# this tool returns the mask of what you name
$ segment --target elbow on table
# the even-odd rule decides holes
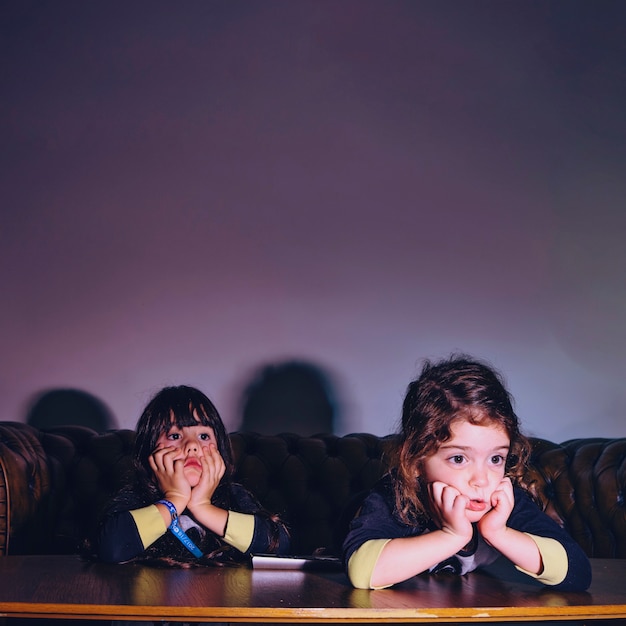
[[[100,542],[97,548],[97,557],[100,561],[108,563],[122,563],[129,560],[135,556],[125,544],[121,544],[118,542],[105,540]]]

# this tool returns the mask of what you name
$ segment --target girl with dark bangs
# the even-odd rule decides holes
[[[448,572],[464,574],[504,556],[520,571],[546,585],[565,590],[585,590],[591,582],[590,564],[581,547],[559,526],[533,502],[526,490],[524,472],[530,452],[529,440],[521,434],[510,396],[497,372],[485,364],[461,355],[435,364],[426,362],[419,378],[410,384],[403,405],[400,449],[397,464],[368,495],[352,523],[344,544],[344,560],[351,583],[358,588],[385,588],[424,572]]]
[[[285,526],[278,517],[264,510],[253,495],[232,479],[234,467],[230,440],[217,409],[203,393],[191,386],[164,387],[146,406],[137,424],[134,453],[135,477],[114,499],[101,524],[97,544],[97,555],[102,561],[113,562],[137,561],[184,567],[231,562],[246,562],[253,553],[287,554],[289,550],[289,537]]]

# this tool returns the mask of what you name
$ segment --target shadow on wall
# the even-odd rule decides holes
[[[102,432],[119,427],[112,413],[104,403],[94,396],[86,392],[75,389],[56,389],[39,393],[35,398],[26,418],[27,423],[39,429],[46,430],[60,426],[77,425],[88,427],[98,432]]]
[[[268,365],[260,368],[244,389],[241,407],[242,421],[240,427],[240,431],[249,431],[265,434],[293,433],[305,436],[335,432],[340,417],[337,398],[330,377],[322,369],[310,363],[298,361],[288,361],[283,363]]]

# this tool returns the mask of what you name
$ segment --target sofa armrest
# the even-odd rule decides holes
[[[50,474],[46,454],[42,448],[37,429],[24,424],[12,422],[0,423],[0,525],[0,550],[7,555],[12,548],[22,549],[30,544],[37,544],[42,530],[46,525],[42,516],[37,514],[45,500],[45,496],[49,491],[49,480]]]
[[[8,545],[10,522],[9,515],[10,511],[9,494],[7,482],[7,475],[3,460],[0,456],[0,556],[6,555],[8,551]]]

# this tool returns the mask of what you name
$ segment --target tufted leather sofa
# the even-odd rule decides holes
[[[44,431],[19,422],[0,422],[0,554],[52,554],[77,552],[82,538],[94,524],[107,500],[123,482],[125,473],[129,471],[134,434],[132,430],[116,430],[98,433],[82,426],[66,426]],[[362,496],[385,471],[396,450],[397,438],[393,435],[380,437],[369,434],[354,434],[341,437],[330,435],[306,437],[290,434],[271,436],[239,432],[230,434],[236,461],[236,479],[250,489],[268,509],[280,513],[290,526],[295,554],[309,554],[320,548],[337,555],[349,520]],[[626,439],[574,439],[560,444],[533,438],[533,455],[529,473],[532,490],[549,515],[565,526],[590,557],[626,558]]]

